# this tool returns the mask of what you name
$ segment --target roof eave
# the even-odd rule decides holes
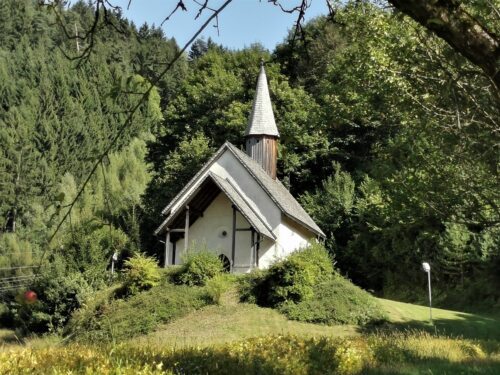
[[[258,230],[256,223],[253,223],[251,219],[245,212],[242,208],[238,206],[237,202],[234,201],[228,191],[226,191],[224,187],[219,184],[216,178],[214,178],[212,173],[209,172],[209,175],[212,179],[231,202],[237,207],[239,211],[256,231],[265,236],[275,241],[277,238],[272,231],[265,222],[255,211],[253,211],[258,220],[259,220],[266,229],[268,233]],[[232,187],[241,197],[241,194],[235,188],[233,184],[228,181]],[[250,209],[252,209],[248,203],[246,202]]]
[[[256,133],[247,133],[246,135],[245,133],[245,138],[255,136],[264,136],[271,137],[280,138],[279,132],[278,134]]]
[[[325,233],[318,227],[319,228],[314,228],[300,220],[291,215],[287,214],[286,212],[282,211],[282,214],[289,218],[300,225],[301,225],[313,233],[325,239],[326,237]]]
[[[205,173],[223,152],[224,150],[228,148],[229,142],[225,142],[215,153],[204,165],[193,177],[184,187],[170,202],[162,211],[162,215],[165,215],[177,202],[188,189],[193,186],[197,179],[199,179],[203,173]]]

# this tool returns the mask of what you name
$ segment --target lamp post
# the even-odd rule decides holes
[[[430,320],[431,324],[433,324],[432,311],[432,300],[431,281],[431,268],[429,263],[423,261],[422,266],[423,271],[427,273],[428,277],[428,284],[429,298],[430,316]]]
[[[112,256],[111,261],[111,274],[112,278],[114,274],[114,269],[115,263],[118,259],[118,253],[115,251]]]

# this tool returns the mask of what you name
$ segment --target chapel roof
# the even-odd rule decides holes
[[[246,168],[259,184],[268,194],[284,214],[300,224],[305,226],[312,231],[320,236],[325,237],[324,233],[304,209],[291,194],[287,189],[278,179],[274,179],[262,168],[260,164],[230,143],[226,142],[227,146]]]
[[[167,206],[161,213],[168,215],[165,221],[156,229],[155,234],[162,232],[163,230],[174,217],[178,213],[172,212],[174,206],[181,207],[177,202],[187,202],[190,198],[187,193],[188,189],[194,186],[200,185],[206,178],[211,177],[219,187],[238,208],[240,211],[255,228],[260,233],[274,239],[274,236],[269,231],[266,221],[252,206],[255,202],[248,202],[245,198],[245,193],[240,191],[241,188],[233,184],[228,180],[221,177],[209,170],[210,168],[226,150],[230,151],[268,195],[282,212],[286,216],[298,223],[302,225],[321,237],[325,237],[324,233],[280,181],[269,176],[261,166],[254,160],[229,142],[226,142]]]
[[[257,135],[266,135],[279,137],[279,133],[276,125],[273,111],[268,86],[267,79],[263,63],[262,63],[258,78],[255,96],[252,109],[244,136]]]
[[[210,175],[215,182],[237,208],[240,212],[257,231],[258,232],[270,238],[275,240],[276,236],[272,232],[272,230],[260,213],[254,208],[252,203],[246,199],[244,194],[239,187],[231,182],[231,180],[222,178],[214,173],[210,172]]]

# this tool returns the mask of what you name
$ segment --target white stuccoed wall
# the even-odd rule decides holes
[[[274,242],[266,238],[261,244],[259,264],[259,268],[263,269],[267,268],[277,261],[287,256],[295,251],[308,246],[315,237],[316,235],[296,223],[292,220],[283,215],[282,220],[277,231],[275,231],[278,237],[277,241]]]
[[[264,269],[268,268],[274,262],[279,259],[278,257],[276,243],[267,238],[264,238],[260,245],[259,254],[259,268]]]
[[[189,231],[189,249],[206,249],[212,251],[217,255],[224,254],[231,260],[232,238],[232,208],[230,200],[221,192],[212,203],[205,211],[203,216],[190,226]],[[251,265],[251,231],[236,232],[236,247],[235,272],[245,272],[249,270]],[[184,240],[183,238],[176,241],[176,255],[175,264],[182,264],[184,254]],[[244,217],[237,211],[236,220],[236,224],[237,228],[247,228],[251,226]],[[224,230],[228,233],[225,237],[221,234]]]
[[[299,249],[307,247],[312,240],[316,238],[315,234],[308,230],[291,219],[283,215],[281,223],[279,227],[279,231],[277,243],[277,251],[280,258],[284,257]]]

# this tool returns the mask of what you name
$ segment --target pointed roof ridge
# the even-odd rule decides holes
[[[266,135],[279,137],[279,133],[276,125],[273,111],[269,92],[266,74],[263,61],[262,61],[257,83],[253,105],[245,133],[245,136],[256,135]]]

